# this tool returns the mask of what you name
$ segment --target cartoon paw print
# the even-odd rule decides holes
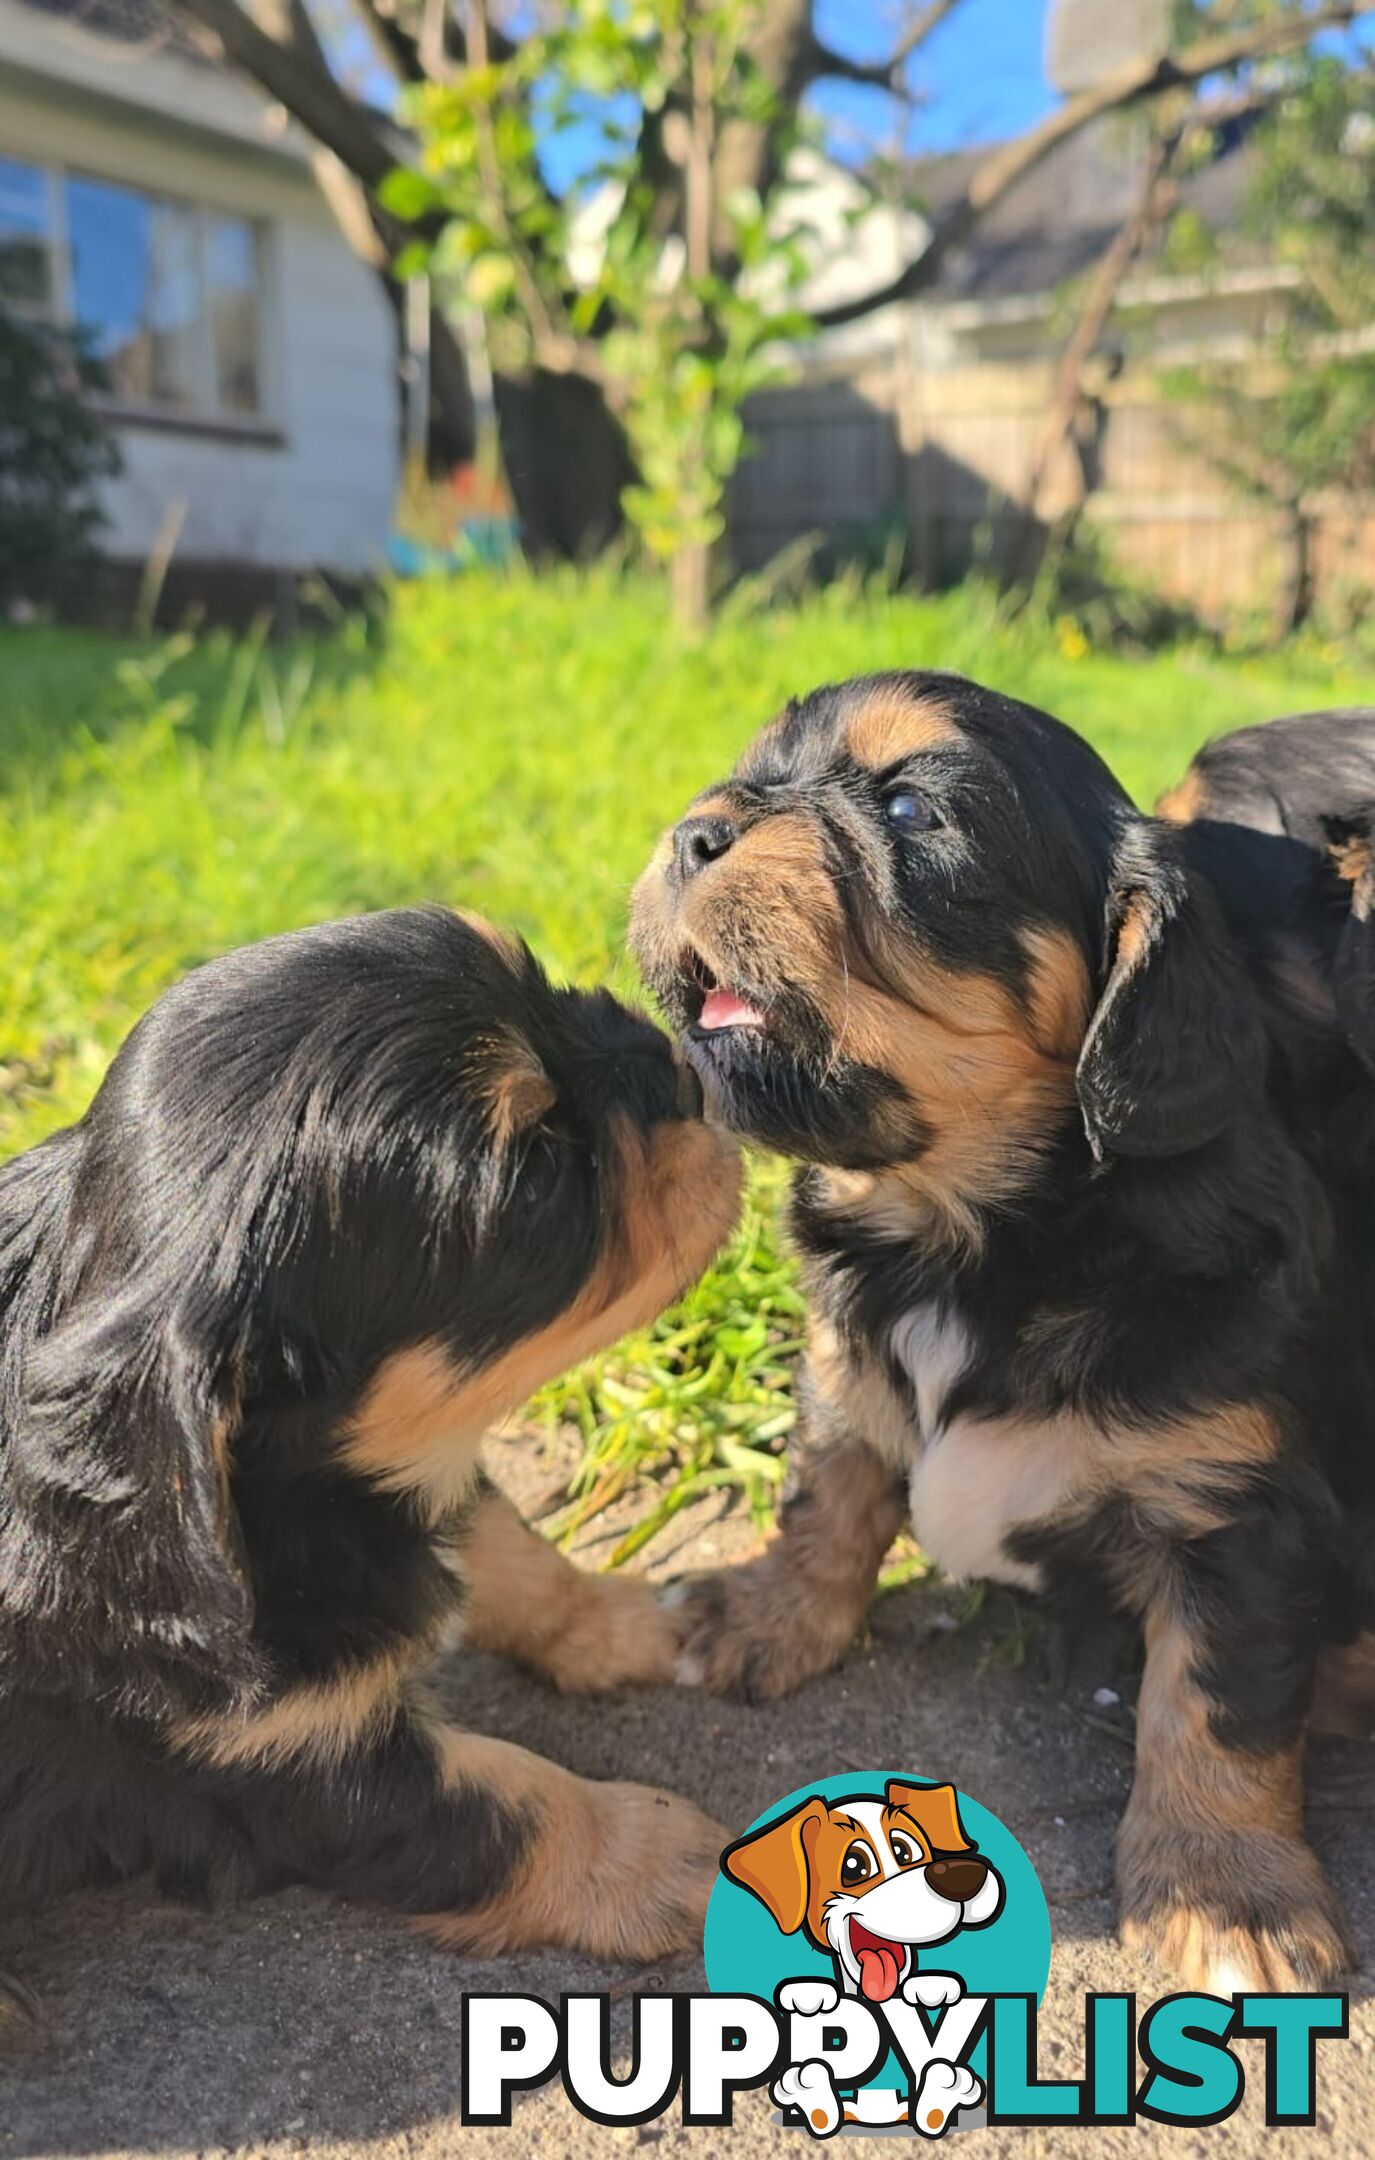
[[[966,2067],[933,2058],[927,2065],[918,2088],[912,2110],[912,2125],[921,2134],[930,2138],[941,2137],[960,2109],[978,2104],[983,2099],[983,2087],[979,2078]]]
[[[813,2136],[820,2139],[833,2135],[841,2125],[842,2113],[828,2066],[819,2058],[788,2068],[770,2089],[773,2100],[781,2109],[796,2108]]]

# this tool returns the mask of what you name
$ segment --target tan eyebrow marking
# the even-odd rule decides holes
[[[845,724],[845,742],[850,755],[860,764],[879,772],[913,752],[935,748],[959,739],[960,732],[953,718],[939,703],[914,699],[894,689],[883,689],[868,696],[853,709]]]

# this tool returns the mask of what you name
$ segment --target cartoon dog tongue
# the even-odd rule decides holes
[[[881,2003],[889,1999],[896,1991],[903,1961],[903,1952],[895,1945],[852,1920],[851,1944],[859,1963],[861,1992],[870,2002]]]

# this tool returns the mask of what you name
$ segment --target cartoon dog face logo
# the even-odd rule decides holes
[[[1003,1880],[964,1833],[953,1785],[921,1786],[889,1780],[882,1795],[864,1794],[829,1802],[814,1794],[787,1815],[737,1840],[722,1856],[723,1871],[764,1903],[782,1934],[801,1933],[834,1958],[839,1983],[846,1992],[880,2004],[894,1995],[916,1968],[916,1950],[944,1942],[962,1929],[988,1926],[1003,1908]]]

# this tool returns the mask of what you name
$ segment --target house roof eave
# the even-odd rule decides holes
[[[310,147],[303,135],[269,102],[223,66],[206,65],[169,49],[157,51],[118,42],[63,18],[46,15],[17,0],[0,0],[0,79],[37,88],[76,111],[98,109],[110,113],[137,114],[141,121],[203,142],[209,137],[239,154],[247,152],[310,174]]]
[[[1294,290],[1302,278],[1294,266],[1274,263],[1235,268],[1212,275],[1153,275],[1125,282],[1118,297],[1118,308],[1151,307]],[[943,327],[959,330],[1014,326],[1044,320],[1059,311],[1063,291],[1054,289],[997,299],[944,298],[938,288],[906,304],[911,310],[938,315]]]

